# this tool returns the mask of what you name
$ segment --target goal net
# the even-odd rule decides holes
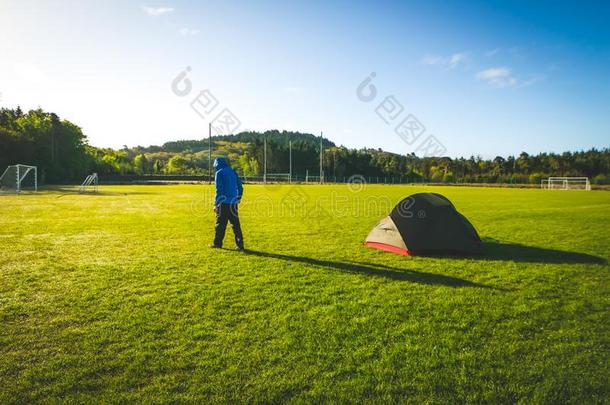
[[[99,181],[97,173],[93,173],[89,175],[88,175],[81,185],[78,192],[83,193],[90,192],[97,193],[98,189],[98,185]]]
[[[264,177],[264,182],[291,182],[291,174],[289,173],[268,173],[262,177]]]
[[[311,176],[307,174],[305,178],[305,183],[320,183],[320,184],[324,183],[325,177],[323,176]]]
[[[547,179],[543,179],[541,182],[541,188],[545,189],[568,190],[591,190],[590,182],[587,177],[550,177]]]
[[[38,187],[37,168],[36,166],[31,166],[18,164],[9,166],[6,168],[0,177],[0,191],[5,192],[19,193],[24,190],[32,190],[37,191]]]

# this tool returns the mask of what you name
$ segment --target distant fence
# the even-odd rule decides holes
[[[104,176],[100,175],[99,179],[101,184],[127,184],[150,183],[187,183],[208,182],[213,181],[213,176],[203,175],[108,175]],[[323,183],[350,183],[356,181],[373,184],[403,184],[426,183],[426,180],[416,178],[398,177],[368,176],[330,176],[323,179]],[[267,183],[303,183],[320,184],[320,177],[308,176],[294,176],[292,177],[267,175],[266,180]],[[262,176],[240,176],[245,183],[264,183],[266,179]]]
[[[373,176],[357,176],[329,176],[324,178],[323,184],[339,184],[360,183],[393,185],[391,184],[414,185],[451,186],[492,187],[527,188],[540,188],[539,184],[515,183],[469,183],[460,181],[449,183],[434,182],[427,179],[403,177]],[[103,185],[140,184],[155,184],[206,183],[213,182],[214,178],[207,175],[99,175],[99,183]],[[320,184],[319,177],[315,176],[293,176],[291,179],[285,176],[279,176],[267,175],[267,183],[278,184]],[[244,183],[257,184],[262,184],[265,180],[263,176],[241,176]],[[592,185],[592,190],[610,190],[610,185]],[[56,184],[70,184],[70,182],[62,182]]]
[[[214,179],[207,175],[100,175],[99,178],[101,184],[122,184],[145,183],[176,183],[183,182],[187,183],[200,182],[208,182]]]

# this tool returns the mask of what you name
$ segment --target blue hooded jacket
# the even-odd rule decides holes
[[[219,157],[215,159],[213,166],[216,170],[215,177],[216,194],[215,195],[215,205],[224,204],[238,204],[242,198],[243,192],[243,188],[241,180],[233,169],[229,165],[225,158]]]

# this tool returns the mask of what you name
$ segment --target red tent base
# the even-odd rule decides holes
[[[365,246],[393,253],[401,255],[406,256],[410,255],[410,252],[406,249],[401,248],[391,245],[375,242],[365,242]]]

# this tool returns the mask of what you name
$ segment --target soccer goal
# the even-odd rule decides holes
[[[323,184],[325,179],[324,176],[312,176],[308,174],[306,174],[305,181],[305,183],[316,183]]]
[[[292,177],[291,173],[268,173],[264,175],[264,182],[286,182],[291,183]]]
[[[588,177],[550,177],[547,179],[543,179],[541,182],[541,188],[545,189],[568,190],[584,190],[588,191],[592,189]]]
[[[98,184],[99,182],[97,173],[93,173],[89,175],[88,175],[81,185],[78,192],[82,193],[91,192],[96,193],[98,190]]]
[[[37,166],[17,164],[6,167],[6,169],[0,177],[0,191],[5,192],[10,192],[19,193],[24,190],[32,189],[37,192],[38,186]]]

